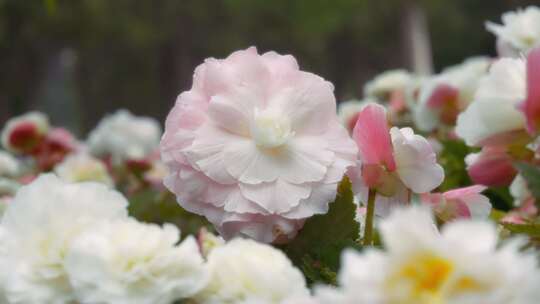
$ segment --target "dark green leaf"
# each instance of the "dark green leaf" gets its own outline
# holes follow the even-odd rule
[[[361,248],[358,243],[359,231],[359,224],[354,220],[356,208],[353,202],[353,195],[350,183],[346,177],[341,183],[338,189],[338,194],[334,202],[330,204],[330,208],[328,213],[323,215],[317,215],[307,220],[303,228],[295,239],[289,244],[280,247],[290,257],[294,264],[300,268],[311,283],[316,282],[322,282],[331,284],[335,284],[336,274],[339,268],[339,264],[341,253],[346,247]]]
[[[535,198],[537,206],[539,206],[540,198],[540,169],[536,166],[527,163],[521,162],[514,165],[519,171],[525,180],[530,191]]]

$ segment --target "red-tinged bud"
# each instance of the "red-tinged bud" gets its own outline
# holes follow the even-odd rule
[[[513,159],[507,152],[505,148],[497,147],[484,147],[481,152],[477,154],[469,155],[466,160],[468,165],[467,170],[470,177],[476,184],[488,186],[506,186],[510,185],[517,173],[517,172],[513,165]]]
[[[49,129],[49,125],[47,117],[43,114],[38,112],[31,112],[24,115],[10,119],[6,124],[2,132],[2,144],[5,149],[15,153],[30,154],[41,145],[44,140]]]

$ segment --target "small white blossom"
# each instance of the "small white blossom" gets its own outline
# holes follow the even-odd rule
[[[502,15],[502,24],[501,25],[487,21],[486,26],[488,30],[497,36],[497,46],[499,55],[502,56],[519,57],[521,55],[526,53],[536,47],[540,46],[540,8],[534,6],[530,6],[525,9],[520,9],[516,11],[507,12]]]
[[[308,293],[304,277],[300,271],[296,269],[283,253],[269,245],[261,244],[251,240],[243,239],[235,239],[222,246],[214,248],[208,256],[208,265],[210,273],[210,283],[195,298],[196,303],[204,304],[253,303],[277,304],[289,297],[307,295]]]
[[[0,150],[0,176],[2,176],[13,177],[17,175],[19,171],[19,164],[17,159],[10,154],[4,151]]]
[[[59,164],[54,169],[55,173],[62,179],[68,182],[74,182],[91,181],[100,182],[109,186],[113,185],[113,182],[104,163],[100,160],[86,154],[81,153],[68,156]]]
[[[0,226],[11,239],[7,246],[8,255],[3,259],[8,261],[11,270],[7,275],[4,286],[6,295],[10,303],[72,303],[74,295],[64,267],[65,257],[68,252],[71,242],[85,229],[102,220],[127,217],[127,202],[121,194],[101,184],[95,183],[87,183],[71,184],[63,182],[54,175],[48,174],[39,177],[27,186],[22,187],[8,205],[1,222]]]
[[[390,70],[382,73],[378,75],[372,80],[367,83],[364,87],[364,95],[367,97],[371,97],[376,98],[382,101],[386,101],[386,100],[391,93],[396,90],[404,90],[412,78],[411,74],[405,70],[399,69],[394,70]]]
[[[100,121],[98,125],[90,134],[87,143],[90,151],[93,155],[100,156],[110,156],[114,162],[118,163],[126,160],[143,158],[147,156],[156,149],[159,143],[161,135],[161,129],[159,123],[154,119],[147,117],[136,117],[126,110],[120,110],[115,113],[104,118]]]
[[[139,304],[169,304],[176,300],[189,297],[204,287],[207,279],[207,273],[195,239],[191,236],[177,245],[180,235],[178,230],[175,226],[167,224],[162,227],[154,224],[144,224],[132,219],[119,220],[101,223],[85,231],[74,241],[66,258],[66,268],[80,303]]]

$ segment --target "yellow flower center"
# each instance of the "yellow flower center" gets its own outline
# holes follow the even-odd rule
[[[485,290],[485,286],[471,277],[465,276],[458,276],[455,271],[455,265],[449,260],[432,253],[425,253],[414,256],[398,268],[398,270],[389,277],[386,282],[387,291],[390,298],[390,303],[411,304],[444,304],[450,297],[465,293]]]

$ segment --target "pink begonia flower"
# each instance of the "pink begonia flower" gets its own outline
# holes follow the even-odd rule
[[[466,157],[467,171],[472,181],[476,184],[488,186],[508,186],[513,180],[517,173],[517,172],[513,165],[513,159],[507,152],[506,148],[502,147],[492,147],[488,146],[483,148],[481,152],[470,154]]]
[[[411,128],[401,128],[393,127],[389,130],[385,108],[376,104],[370,104],[360,112],[357,124],[353,132],[353,137],[359,148],[359,158],[356,167],[349,169],[348,175],[353,185],[353,190],[362,203],[367,203],[368,189],[375,189],[378,194],[375,206],[377,215],[387,214],[394,205],[408,203],[410,199],[410,192],[419,193],[429,192],[441,184],[444,178],[443,168],[437,163],[435,154],[429,142],[421,136],[415,134]]]
[[[42,142],[31,152],[37,162],[38,167],[42,170],[46,171],[52,169],[54,166],[62,161],[66,155],[77,150],[79,145],[77,139],[67,130],[63,128],[52,128],[47,134]]]
[[[462,63],[448,68],[444,70],[439,74],[425,81],[421,87],[419,95],[419,102],[414,112],[414,120],[417,127],[421,130],[429,133],[442,125],[450,126],[454,126],[459,113],[465,109],[472,101],[481,78],[487,73],[491,60],[486,57],[474,57],[466,60]]]
[[[527,97],[522,105],[522,109],[525,115],[527,124],[527,129],[530,134],[535,135],[540,131],[540,47],[530,52],[527,58],[526,72],[527,74]]]
[[[33,152],[34,149],[41,144],[49,129],[49,122],[47,116],[39,112],[30,112],[23,115],[12,118],[7,122],[2,131],[1,137],[2,139],[2,144],[6,150],[16,153],[23,153],[25,154]]]
[[[519,207],[512,210],[505,215],[499,222],[505,223],[516,224],[526,224],[532,222],[538,215],[538,209],[536,206],[534,197],[531,197],[524,201],[523,201]]]
[[[488,198],[480,193],[488,187],[477,185],[451,190],[443,193],[425,193],[420,196],[422,203],[428,205],[433,209],[435,214],[440,220],[445,221],[453,220],[459,218],[486,219],[489,215],[492,208],[491,204]]]
[[[357,152],[356,146],[338,120],[332,84],[316,75],[300,70],[294,57],[270,52],[260,55],[252,48],[235,52],[225,59],[208,59],[196,69],[191,90],[181,93],[166,121],[165,132],[160,145],[163,160],[171,171],[163,182],[176,195],[179,203],[187,210],[205,216],[227,240],[239,234],[264,242],[282,242],[293,238],[307,217],[328,212],[328,203],[335,198],[337,187],[347,168],[354,164]]]

